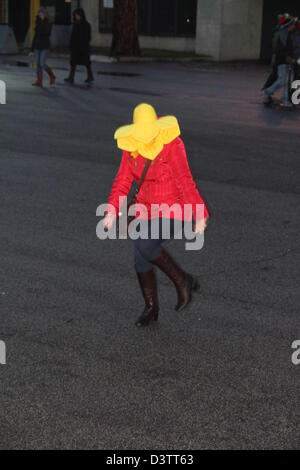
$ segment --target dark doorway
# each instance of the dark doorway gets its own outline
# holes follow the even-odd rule
[[[272,54],[272,33],[277,21],[277,15],[284,13],[290,13],[291,15],[300,17],[300,4],[299,0],[264,0],[263,24],[262,29],[262,35],[261,56],[262,60],[270,62]]]
[[[13,29],[15,34],[16,39],[19,44],[22,44],[25,40],[29,28],[30,22],[30,0],[9,0],[9,22]]]

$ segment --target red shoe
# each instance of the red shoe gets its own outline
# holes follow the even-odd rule
[[[46,70],[50,78],[50,86],[54,86],[54,85],[56,81],[56,77],[51,68],[49,67],[48,66],[47,70]]]
[[[42,72],[37,72],[37,81],[32,84],[34,86],[38,87],[42,87],[43,85],[43,76]]]

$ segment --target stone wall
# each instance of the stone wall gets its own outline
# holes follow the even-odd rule
[[[161,49],[174,51],[191,52],[195,52],[195,38],[173,37],[143,36],[140,36],[140,44],[142,48],[155,49]],[[81,4],[85,11],[88,20],[92,26],[92,46],[99,47],[110,47],[112,43],[112,35],[110,34],[99,32],[99,10],[98,1],[92,0],[82,0]],[[72,8],[76,8],[77,2],[73,0],[72,4]]]
[[[263,9],[263,0],[199,0],[198,5],[197,22],[196,53],[208,55],[215,60],[245,60],[258,59],[260,55],[262,25]]]
[[[260,58],[263,9],[263,0],[198,0],[197,25],[196,38],[140,36],[140,43],[142,48],[173,50],[191,52],[206,56],[214,60],[254,60]],[[86,12],[87,18],[92,24],[93,36],[92,45],[100,47],[111,47],[111,34],[99,33],[99,9],[98,1],[92,0],[82,0],[81,3]],[[72,7],[76,8],[77,2],[73,0]]]
[[[0,54],[5,54],[14,53],[18,52],[18,47],[13,30],[9,26],[5,25],[0,25]]]

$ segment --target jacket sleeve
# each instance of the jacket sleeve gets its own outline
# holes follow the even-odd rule
[[[134,179],[130,166],[127,153],[123,152],[122,158],[119,170],[115,178],[108,201],[108,204],[113,206],[116,210],[116,214],[118,214],[120,210],[119,199],[121,197],[127,197],[129,193]],[[106,213],[110,212],[108,206]]]
[[[209,213],[205,203],[200,194],[198,190],[194,179],[191,173],[187,158],[185,147],[183,142],[180,138],[176,139],[171,148],[170,151],[169,159],[174,177],[179,191],[181,192],[183,199],[186,204],[192,204],[194,221],[198,222],[197,212],[196,207],[198,205],[204,205],[204,218],[209,218]]]

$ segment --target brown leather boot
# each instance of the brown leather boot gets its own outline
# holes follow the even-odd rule
[[[155,273],[153,269],[151,271],[144,273],[137,273],[137,275],[142,293],[145,301],[145,308],[143,313],[138,319],[135,324],[138,327],[147,326],[152,321],[158,321],[159,308],[157,292],[157,286]]]
[[[37,74],[37,81],[32,84],[33,86],[42,87],[43,85],[43,73],[40,71],[38,71]]]
[[[50,86],[54,86],[56,79],[56,78],[55,74],[54,74],[52,69],[49,67],[48,66],[46,70],[50,78]]]
[[[180,267],[167,251],[162,248],[158,256],[152,263],[161,269],[170,279],[174,284],[176,288],[178,296],[178,302],[175,308],[176,311],[181,311],[188,306],[192,300],[192,296],[193,292],[197,291],[201,288],[197,279],[191,275],[183,271]]]

